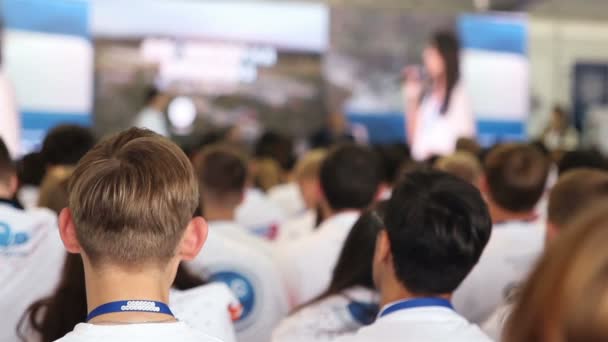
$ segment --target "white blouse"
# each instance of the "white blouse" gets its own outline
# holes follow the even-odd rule
[[[469,99],[461,84],[457,84],[452,91],[451,98],[447,111],[443,114],[440,113],[442,103],[434,96],[425,96],[419,109],[419,117],[415,129],[414,141],[412,143],[412,155],[417,160],[424,160],[434,155],[448,155],[454,152],[457,140],[462,137],[473,138],[476,134],[475,122]]]

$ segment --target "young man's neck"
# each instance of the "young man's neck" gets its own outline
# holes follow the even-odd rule
[[[14,195],[8,188],[9,187],[4,186],[3,183],[0,182],[0,199],[12,199]]]
[[[167,272],[155,267],[144,267],[133,269],[127,269],[113,266],[93,267],[85,261],[85,272],[88,313],[101,305],[117,301],[140,300],[157,301],[167,304],[169,300],[169,291],[174,278],[175,272]],[[171,315],[141,312],[120,312],[104,314],[93,319],[89,323],[98,324],[110,324],[176,321]]]
[[[392,303],[400,301],[414,299],[418,298],[429,297],[430,296],[424,295],[418,295],[411,292],[397,282],[391,282],[391,284],[384,287],[381,291],[381,308]],[[448,294],[434,295],[430,297],[439,298],[445,299],[450,301],[452,297],[451,293]]]
[[[490,202],[489,207],[490,215],[492,219],[493,224],[497,224],[512,221],[525,221],[532,220],[537,216],[534,210],[525,211],[521,212],[515,212],[507,210],[495,204],[491,203]]]

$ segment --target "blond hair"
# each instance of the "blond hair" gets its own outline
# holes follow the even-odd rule
[[[308,152],[298,161],[295,167],[294,175],[296,180],[300,181],[308,179],[315,179],[319,178],[320,169],[323,162],[327,155],[327,151],[323,149],[316,149]]]
[[[76,227],[77,238],[92,263],[109,263],[127,266],[136,266],[148,263],[165,263],[175,255],[180,240],[198,204],[198,187],[191,164],[181,149],[169,140],[147,130],[133,128],[108,138],[98,144],[81,159],[73,173],[69,186],[69,204]]]
[[[69,179],[74,170],[74,166],[56,166],[49,169],[40,186],[39,196],[37,206],[50,209],[58,214],[64,208],[68,206],[69,196],[68,187]]]
[[[436,169],[452,174],[472,184],[476,184],[483,172],[482,166],[479,160],[472,154],[468,152],[457,152],[452,155],[440,158],[435,165]]]
[[[608,205],[605,203],[580,214],[549,247],[523,288],[517,303],[506,325],[503,341],[511,342],[544,341],[608,341],[608,271],[608,220]]]

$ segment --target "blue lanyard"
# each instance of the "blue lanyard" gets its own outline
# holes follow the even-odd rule
[[[90,312],[87,317],[87,322],[98,316],[111,313],[128,312],[143,312],[164,314],[174,316],[170,309],[165,303],[153,301],[141,300],[126,300],[124,301],[117,301],[104,304],[99,306]]]
[[[453,306],[448,300],[440,298],[416,298],[418,299],[413,299],[401,301],[391,304],[380,312],[379,317],[382,317],[398,311],[416,308],[427,307],[443,307],[448,308],[453,310]]]

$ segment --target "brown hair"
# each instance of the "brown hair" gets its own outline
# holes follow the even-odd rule
[[[608,341],[608,254],[608,207],[605,203],[579,215],[549,247],[524,286],[519,299],[506,325],[503,340],[508,342],[579,341]]]
[[[9,152],[7,147],[0,136],[0,183],[8,183],[11,175],[15,173],[15,169]]]
[[[548,209],[548,221],[560,228],[564,226],[574,215],[598,202],[602,199],[608,199],[608,172],[590,169],[579,169],[568,172],[560,177],[558,181],[551,191]]]
[[[515,212],[525,212],[533,209],[543,195],[550,167],[549,160],[536,148],[530,145],[514,143],[502,145],[497,147],[489,153],[484,162],[484,171],[491,198],[495,203],[504,209]]]
[[[77,238],[86,254],[94,264],[98,262],[108,262],[129,267],[149,263],[164,263],[174,256],[179,242],[198,204],[198,187],[191,164],[180,148],[169,140],[147,130],[132,128],[109,138],[98,144],[81,159],[73,173],[69,186],[70,191],[69,204],[76,227]]]
[[[196,171],[200,186],[201,194],[205,197],[210,197],[217,201],[222,203],[235,204],[241,199],[246,184],[248,173],[247,164],[245,159],[237,150],[225,145],[215,145],[204,149],[197,164]]]

